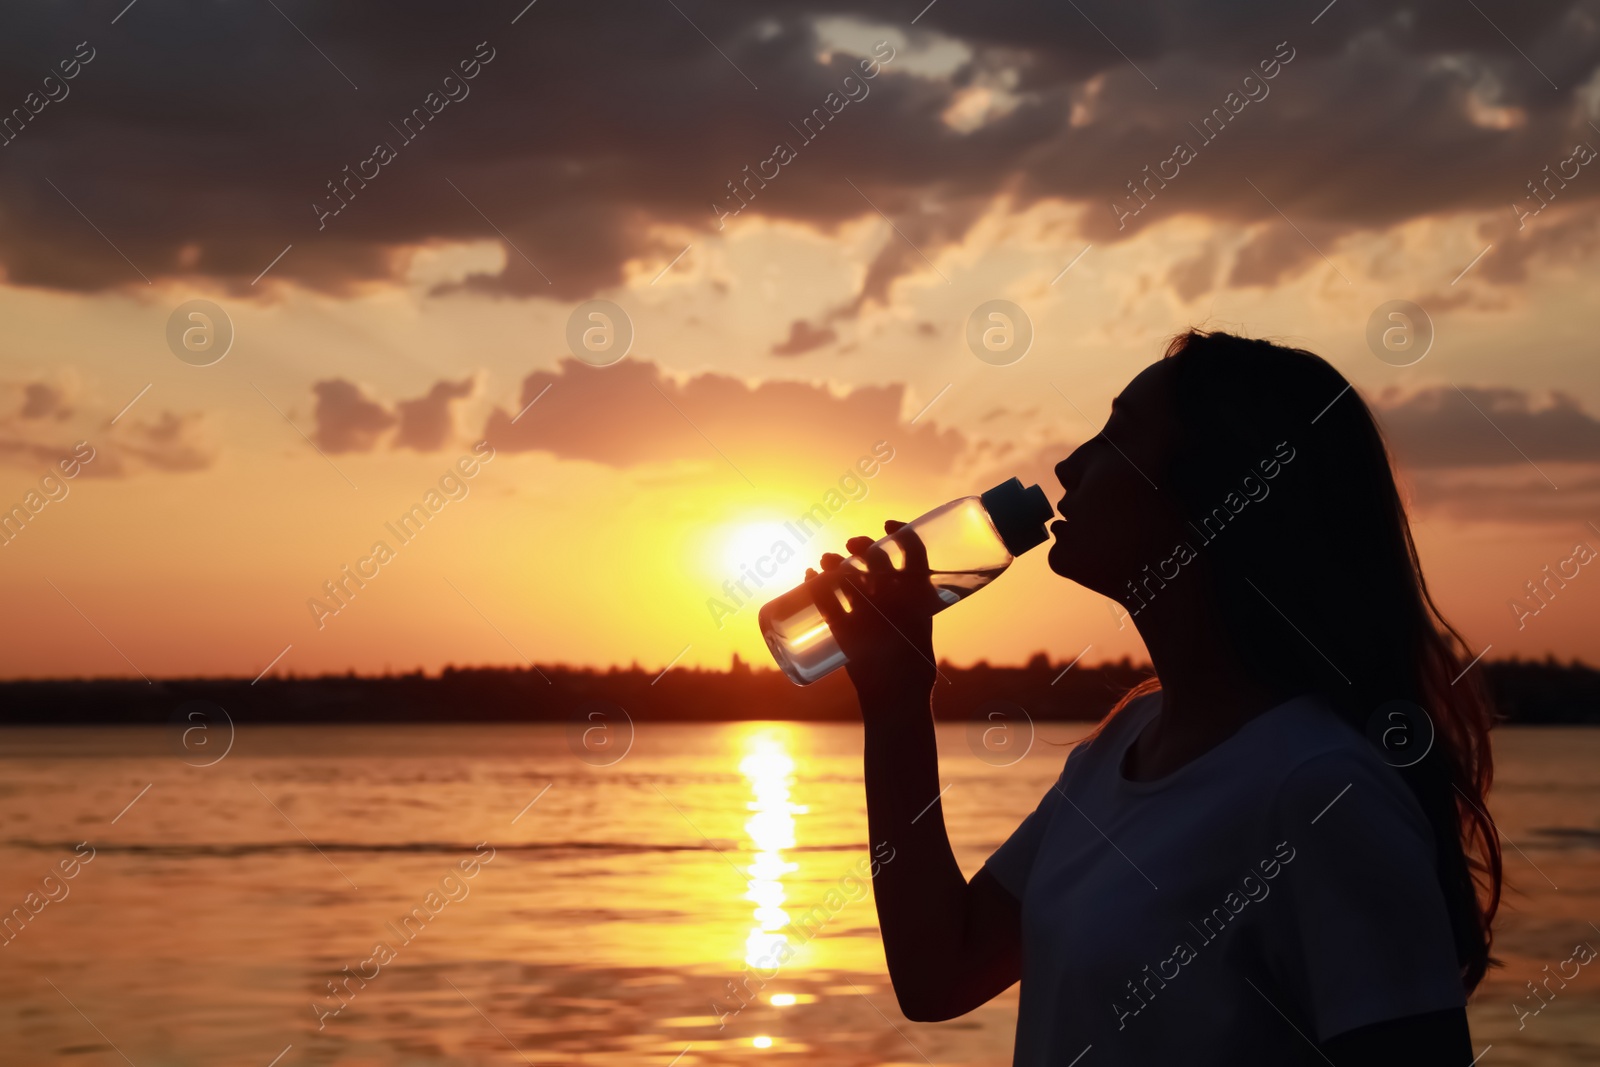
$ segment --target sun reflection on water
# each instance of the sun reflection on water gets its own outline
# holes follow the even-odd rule
[[[788,940],[785,930],[789,923],[782,877],[798,869],[798,865],[785,859],[782,850],[795,847],[795,814],[804,814],[807,808],[791,803],[790,790],[795,763],[789,752],[789,730],[780,726],[765,726],[744,738],[744,755],[738,767],[749,781],[754,798],[746,805],[752,813],[744,825],[756,853],[747,870],[749,877],[746,898],[754,903],[754,924],[746,940],[745,964],[771,968]]]

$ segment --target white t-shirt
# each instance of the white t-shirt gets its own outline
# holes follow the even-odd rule
[[[1157,692],[1127,706],[1094,741],[1077,746],[1040,804],[985,864],[1022,905],[1022,973],[1014,1064],[1018,1067],[1180,1064],[1259,1067],[1324,1062],[1311,1044],[1366,1024],[1465,1005],[1444,897],[1436,879],[1431,825],[1400,775],[1320,697],[1300,696],[1247,721],[1235,734],[1163,779],[1134,783],[1121,775],[1123,754],[1162,705]]]

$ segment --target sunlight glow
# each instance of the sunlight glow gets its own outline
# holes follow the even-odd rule
[[[747,870],[750,877],[745,898],[753,902],[755,923],[746,940],[745,964],[769,968],[777,963],[781,948],[789,942],[784,930],[791,920],[783,907],[786,897],[781,877],[798,869],[798,865],[783,858],[782,849],[795,847],[794,816],[807,810],[790,802],[789,788],[795,764],[787,749],[787,734],[779,730],[767,729],[746,738],[746,752],[738,767],[749,781],[755,798],[747,804],[752,813],[744,825],[756,852]]]
[[[756,521],[728,526],[717,550],[714,572],[719,579],[737,583],[743,578],[747,590],[756,594],[755,599],[766,600],[803,581],[806,568],[819,562],[800,547],[796,536],[780,521]]]

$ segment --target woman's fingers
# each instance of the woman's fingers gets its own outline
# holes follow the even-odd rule
[[[817,584],[830,586],[826,591],[819,588],[814,598],[830,623],[843,609],[839,603],[840,587],[846,575],[840,572],[846,558],[837,553],[822,554],[819,565],[821,569],[807,568],[805,574],[806,580],[810,581],[822,574],[835,574],[842,582]],[[881,547],[874,549],[877,540],[869,536],[859,535],[846,540],[846,550],[865,561],[868,574],[877,576],[892,575],[896,568],[888,555]],[[847,598],[853,592],[866,595],[875,586],[870,581],[862,585],[862,576],[851,574],[850,590],[843,593]],[[891,535],[908,525],[900,520],[887,520],[884,529]],[[912,540],[920,548],[920,541],[912,534]],[[921,558],[925,560],[925,551]]]
[[[847,612],[840,598],[851,599],[858,589],[850,579],[854,574],[854,570],[842,566],[846,558],[839,554],[830,552],[822,555],[820,562],[822,580],[812,583],[814,602],[831,628],[837,628],[845,619]],[[807,581],[820,576],[817,570],[808,567],[806,574]],[[852,539],[851,544],[862,538]],[[847,545],[853,553],[854,548]]]
[[[847,539],[845,546],[847,551],[853,555],[864,555],[877,540],[871,536],[859,535]],[[826,570],[831,569],[843,562],[843,557],[834,553],[825,553],[822,558],[822,568]],[[895,520],[891,520],[885,523],[886,532],[892,533],[907,524]]]
[[[834,630],[837,639],[839,627],[843,620],[845,612],[838,599],[837,589],[840,575],[831,575],[810,584],[813,602],[830,628]]]
[[[930,570],[926,546],[917,535],[915,531],[908,530],[894,538],[906,554],[905,569],[908,573],[918,575],[925,574]]]

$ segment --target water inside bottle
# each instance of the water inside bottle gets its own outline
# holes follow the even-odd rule
[[[796,684],[807,685],[843,665],[847,658],[839,648],[825,619],[815,605],[813,597],[813,578],[765,605],[761,613],[763,635],[775,659]],[[998,566],[968,570],[932,571],[928,577],[944,606],[953,605],[990,583],[1007,568]],[[842,564],[864,570],[864,564],[852,556]],[[860,605],[857,610],[874,611],[871,605]]]

